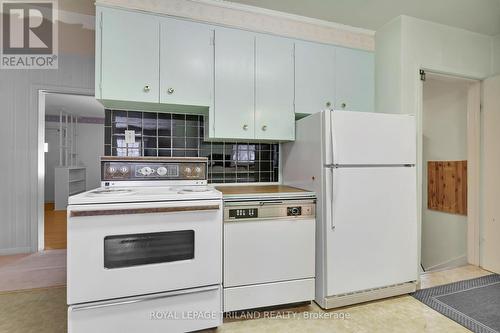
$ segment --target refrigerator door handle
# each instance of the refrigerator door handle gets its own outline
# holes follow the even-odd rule
[[[333,111],[330,111],[329,114],[330,118],[329,122],[330,134],[330,138],[331,156],[331,163],[329,164],[333,165],[335,164],[334,151],[334,143],[333,124]]]
[[[332,231],[334,228],[335,230],[334,208],[334,198],[335,192],[334,188],[335,184],[334,177],[335,171],[335,167],[331,166],[333,167],[330,167],[331,173],[331,187],[330,208],[330,219]]]
[[[330,173],[330,182],[329,191],[328,188],[326,193],[330,192],[329,204],[327,204],[328,207],[326,211],[328,215],[327,216],[330,220],[331,228],[334,229],[336,227],[334,219],[335,212],[334,208],[335,198],[335,170],[339,167],[335,165],[325,165],[325,169],[326,167]]]

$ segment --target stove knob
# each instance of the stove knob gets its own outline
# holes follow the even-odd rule
[[[111,166],[107,168],[107,171],[109,174],[113,174],[117,172],[117,168],[112,166]]]
[[[190,167],[186,167],[184,170],[184,171],[186,175],[190,175],[192,171]]]
[[[157,175],[164,176],[167,174],[167,169],[164,167],[159,167],[156,172],[159,174]]]
[[[153,172],[155,171],[153,170],[149,167],[144,167],[140,169],[139,172],[141,175],[148,176]]]
[[[200,167],[196,167],[195,169],[195,173],[196,175],[200,175],[202,170]]]
[[[123,174],[127,174],[129,172],[129,168],[127,166],[124,166],[120,167],[120,172]]]

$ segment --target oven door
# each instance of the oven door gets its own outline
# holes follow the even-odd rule
[[[73,304],[175,290],[220,284],[222,267],[222,202],[218,200],[188,201],[68,206],[68,250],[67,254],[68,286],[68,304]]]

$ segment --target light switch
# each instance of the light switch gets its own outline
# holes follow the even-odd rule
[[[128,144],[134,144],[135,142],[135,131],[133,130],[125,130],[125,143]]]

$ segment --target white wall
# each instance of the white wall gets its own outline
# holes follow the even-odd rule
[[[71,54],[59,54],[59,70],[3,70],[0,76],[0,99],[2,103],[2,120],[0,124],[0,140],[3,144],[4,149],[0,163],[0,181],[1,185],[0,190],[0,255],[5,254],[35,251],[33,244],[37,237],[38,203],[37,187],[38,183],[38,122],[37,89],[69,89],[73,88],[93,91],[94,73],[94,56]]]
[[[87,170],[86,178],[87,178],[86,186],[87,190],[93,189],[99,187],[101,178],[100,167],[100,157],[104,155],[104,124],[94,124],[80,123],[77,130],[78,135],[77,140],[77,151],[79,155],[79,160],[82,165],[86,166]]]
[[[446,264],[466,263],[467,241],[467,216],[440,212],[427,209],[427,162],[442,160],[467,160],[467,103],[468,83],[439,79],[429,79],[424,83],[423,94],[423,174],[422,241],[422,264],[426,270],[438,267],[443,269]]]
[[[383,112],[411,114],[417,115],[417,163],[418,219],[417,234],[419,242],[419,254],[421,245],[422,170],[422,84],[419,78],[419,69],[478,79],[484,79],[492,74],[492,47],[493,37],[410,17],[403,15],[389,23],[377,32],[375,37],[376,51],[376,82],[377,86],[382,87],[392,85],[395,78],[400,77],[400,88],[392,90],[386,89],[376,89],[376,112]],[[401,56],[401,62],[396,62],[390,71],[384,69],[390,59],[388,55],[396,59]],[[380,59],[381,55],[385,55],[386,59]],[[417,264],[421,261],[419,257]],[[399,36],[399,39],[392,36]]]
[[[492,74],[500,74],[500,34],[492,39]]]
[[[402,28],[401,17],[398,17],[382,27],[376,34],[375,71],[375,81],[376,111],[386,113],[401,113],[401,109],[402,87],[401,83],[402,53]]]
[[[3,149],[0,161],[0,210],[0,255],[5,254],[36,251],[38,220],[38,214],[44,214],[39,209],[37,192],[39,179],[38,158],[38,110],[37,89],[74,89],[92,94],[94,85],[94,54],[93,1],[59,0],[59,8],[66,11],[60,15],[60,19],[67,22],[59,22],[59,70],[0,70],[0,95],[2,120],[0,124],[0,140]]]
[[[385,25],[376,32],[375,40],[376,44],[376,81],[378,87],[394,86],[394,80],[401,80],[401,89],[385,89],[379,88],[376,92],[377,112],[383,112],[417,114],[419,109],[419,82],[418,72],[420,68],[446,73],[479,79],[486,78],[492,74],[491,61],[492,37],[403,15]],[[390,67],[391,61],[394,65]]]

